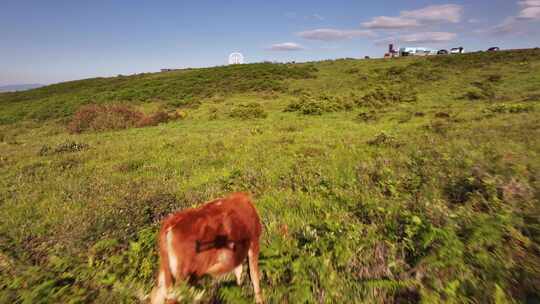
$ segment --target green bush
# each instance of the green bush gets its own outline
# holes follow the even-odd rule
[[[288,104],[284,111],[287,112],[298,112],[304,115],[321,115],[325,113],[344,111],[349,111],[354,107],[354,103],[342,97],[325,95],[315,96],[307,94],[303,94],[299,99]]]
[[[403,144],[394,137],[383,132],[379,134],[376,137],[369,141],[368,142],[369,145],[377,146],[381,146],[398,147]]]
[[[54,148],[54,149],[47,145],[42,146],[39,152],[38,153],[39,156],[43,156],[51,154],[56,154],[72,152],[77,152],[82,151],[88,149],[88,144],[82,143],[78,143],[73,141],[70,141],[63,143]]]
[[[495,98],[496,92],[495,94],[495,89],[491,83],[486,81],[477,81],[472,83],[472,88],[471,88],[467,91],[463,97],[463,98],[474,101],[475,100],[492,100]]]
[[[92,104],[81,107],[74,115],[68,125],[68,130],[72,133],[80,133],[88,131],[100,132],[110,130],[116,130],[137,127],[142,127],[153,126],[180,118],[180,114],[176,112],[169,114],[161,110],[151,114],[147,115],[137,110],[130,106],[124,105],[100,105]]]
[[[417,101],[417,94],[415,90],[411,88],[407,87],[397,86],[399,87],[384,87],[380,86],[365,95],[356,102],[359,104],[365,106],[379,107],[391,105],[399,103],[411,103]]]
[[[249,119],[262,118],[266,118],[267,114],[261,104],[253,102],[252,103],[242,104],[238,105],[231,109],[229,116],[233,118]]]
[[[356,119],[363,122],[373,122],[378,120],[379,118],[376,112],[374,111],[368,111],[364,112],[360,112],[357,116]]]
[[[502,103],[500,104],[496,104],[488,106],[485,110],[486,112],[491,113],[523,113],[530,112],[534,110],[534,105],[532,104],[506,104]]]

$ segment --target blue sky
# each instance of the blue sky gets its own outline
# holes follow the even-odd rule
[[[234,0],[230,1],[206,0],[191,1],[183,0],[102,0],[84,1],[62,0],[0,0],[0,85],[23,83],[50,83],[92,77],[157,71],[161,68],[175,68],[226,65],[228,54],[233,51],[241,51],[248,63],[266,60],[287,61],[304,61],[344,57],[382,56],[389,41],[401,46],[423,46],[437,48],[463,46],[470,51],[496,46],[504,48],[523,48],[540,46],[540,0],[410,1],[309,0],[293,1]]]

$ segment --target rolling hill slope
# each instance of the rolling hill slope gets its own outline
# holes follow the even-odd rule
[[[152,287],[156,268],[155,239],[160,219],[170,211],[195,205],[233,191],[251,191],[264,224],[261,264],[263,294],[268,303],[494,303],[539,301],[540,270],[540,50],[516,51],[388,60],[341,60],[296,64],[253,64],[75,81],[22,92],[0,94],[0,252],[0,303],[98,303],[135,302]],[[182,111],[181,119],[151,127],[132,127],[120,130],[85,130],[79,134],[69,134],[67,125],[81,105],[114,103],[145,113]],[[204,302],[251,303],[252,290],[247,279],[240,288],[227,279],[217,284],[207,279],[195,287],[178,286],[186,297],[205,289]]]

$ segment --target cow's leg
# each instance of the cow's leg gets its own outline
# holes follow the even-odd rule
[[[259,247],[258,240],[251,243],[250,247],[248,251],[248,255],[250,275],[254,290],[256,303],[263,303],[261,292],[259,284],[259,272],[258,265]]]
[[[234,270],[234,272],[236,279],[237,284],[240,286],[242,282],[242,278],[243,264],[239,264]]]
[[[174,239],[175,237],[173,232],[170,228],[169,230],[160,232],[159,242],[160,260],[160,268],[157,285],[152,292],[151,297],[151,304],[174,304],[178,303],[175,298],[176,298],[173,289],[175,282],[184,281],[187,277],[179,272],[179,264],[180,260],[174,245]]]
[[[151,297],[151,304],[163,304],[167,298],[168,292],[168,286],[166,285],[165,278],[165,273],[161,270],[160,270],[158,278],[157,286],[152,290]]]
[[[170,248],[168,248],[167,243],[166,237],[164,233],[160,233],[159,241],[160,261],[159,273],[157,283],[157,285],[154,289],[151,294],[151,304],[176,303],[170,300],[170,290],[174,283],[174,280],[171,271],[169,263],[169,258]]]

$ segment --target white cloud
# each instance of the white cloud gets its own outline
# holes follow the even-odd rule
[[[529,19],[536,20],[540,20],[540,6],[530,6],[532,7],[527,7],[521,10],[518,16],[518,18],[523,19]]]
[[[519,13],[517,17],[517,18],[521,19],[532,20],[540,20],[540,0],[523,0],[525,1],[521,1],[517,2],[523,7]]]
[[[383,45],[394,42],[395,43],[404,43],[402,44],[411,43],[427,43],[434,44],[448,42],[453,40],[457,37],[457,33],[445,32],[420,32],[418,33],[408,34],[395,37],[390,37],[382,40],[376,41],[376,45]]]
[[[303,20],[309,20],[324,21],[325,19],[325,17],[320,14],[316,13],[311,14],[309,15],[299,14],[296,12],[287,12],[283,15],[288,19],[292,19],[299,20],[305,19]]]
[[[487,29],[476,30],[477,33],[482,34],[486,33],[499,36],[502,35],[526,35],[531,33],[534,28],[530,26],[530,22],[540,21],[540,0],[525,0],[516,2],[521,6],[521,8],[518,15],[505,18],[500,24]]]
[[[540,0],[525,0],[523,1],[519,1],[519,4],[523,6],[528,7],[540,6]]]
[[[299,44],[298,43],[290,42],[286,42],[284,43],[280,43],[271,45],[268,49],[268,50],[275,51],[295,51],[304,50],[305,48]]]
[[[445,32],[423,32],[421,33],[417,33],[405,35],[399,37],[399,41],[403,42],[428,43],[438,43],[452,41],[457,37],[457,33]]]
[[[487,31],[493,34],[500,35],[511,34],[509,33],[515,32],[517,27],[517,23],[514,17],[508,17],[501,23]]]
[[[462,16],[463,10],[462,6],[454,4],[446,4],[442,5],[433,5],[425,7],[421,9],[408,11],[402,11],[400,15],[405,18],[409,18],[421,21],[440,22],[447,22],[456,23],[460,21]]]
[[[374,29],[393,29],[410,28],[419,26],[421,24],[416,20],[412,19],[408,19],[400,17],[394,17],[380,16],[378,17],[374,17],[371,21],[362,23],[365,28]]]
[[[315,13],[316,14],[312,14],[311,17],[313,19],[315,19],[321,21],[325,20],[325,18],[324,17],[320,15]]]
[[[415,10],[409,10],[401,11],[399,16],[395,17],[387,16],[380,16],[372,18],[371,21],[361,23],[365,28],[376,29],[402,29],[418,27],[426,23],[446,23],[444,22],[456,23],[460,21],[463,13],[463,7],[455,4],[446,4],[442,5],[433,5]]]
[[[320,46],[319,49],[324,50],[337,50],[342,48],[342,46],[338,45],[322,45],[324,46]]]
[[[375,36],[373,32],[366,30],[346,30],[332,29],[328,29],[322,28],[324,29],[318,29],[300,32],[296,34],[305,39],[314,40],[329,41],[333,41],[344,40],[353,38],[358,37],[370,37]]]
[[[517,18],[512,16],[513,17],[507,17],[504,21],[497,25],[493,27],[486,29],[482,29],[475,32],[481,34],[485,34],[485,33],[497,36],[512,35],[525,35],[530,34],[531,29],[528,25],[527,20],[521,18]]]

